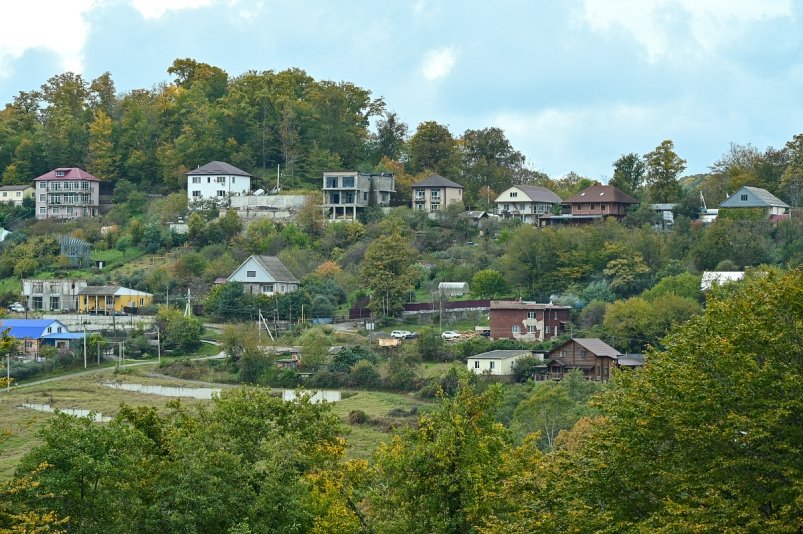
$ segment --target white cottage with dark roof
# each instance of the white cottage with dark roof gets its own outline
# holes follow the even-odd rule
[[[224,200],[233,195],[242,195],[250,192],[252,175],[225,162],[213,161],[186,173],[188,199],[189,203],[206,199]]]
[[[744,186],[737,191],[720,204],[720,209],[737,208],[758,208],[765,209],[768,216],[786,215],[789,211],[790,206],[763,188]]]
[[[226,282],[238,282],[243,284],[245,293],[269,295],[290,293],[298,290],[299,286],[298,280],[276,256],[270,256],[252,255],[237,269],[227,278]]]

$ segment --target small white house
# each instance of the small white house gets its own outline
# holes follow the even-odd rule
[[[470,372],[477,374],[487,374],[503,376],[509,376],[513,374],[513,366],[514,362],[526,356],[534,356],[530,350],[495,350],[468,357],[467,362],[467,367]]]
[[[237,269],[227,278],[226,282],[238,282],[243,284],[245,293],[269,295],[290,293],[299,289],[299,281],[276,256],[268,256],[252,255]]]
[[[743,271],[704,271],[701,280],[701,291],[709,291],[714,285],[722,285],[731,282],[742,280],[745,274]]]
[[[213,161],[186,173],[187,183],[188,203],[211,199],[223,201],[234,195],[243,195],[250,192],[252,175],[227,163],[218,161]]]

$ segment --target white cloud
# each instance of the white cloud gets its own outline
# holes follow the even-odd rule
[[[456,61],[457,52],[454,47],[444,47],[444,48],[428,51],[423,62],[421,71],[424,77],[431,82],[447,76],[451,72],[455,65]]]
[[[83,69],[84,57],[83,52],[89,27],[84,15],[100,2],[96,0],[75,0],[67,1],[32,0],[24,2],[8,2],[3,5],[4,28],[0,35],[0,77],[10,77],[13,72],[11,64],[29,50],[41,50],[56,54],[62,69],[80,73]]]
[[[147,20],[161,18],[166,12],[205,7],[211,5],[212,0],[131,0],[131,5]]]
[[[623,32],[630,35],[644,48],[648,61],[654,63],[664,58],[672,58],[711,53],[737,39],[749,24],[762,20],[792,16],[791,0],[706,0],[584,0],[582,16],[583,21],[593,29],[601,33]]]

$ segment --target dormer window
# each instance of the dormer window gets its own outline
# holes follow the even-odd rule
[[[66,172],[62,170],[56,170],[55,174],[57,178],[58,177],[64,177],[66,174]]]
[[[748,200],[748,196],[747,194],[743,194],[740,196],[740,200],[742,201],[746,201]]]

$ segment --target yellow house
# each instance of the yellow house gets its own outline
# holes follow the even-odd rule
[[[130,309],[148,306],[153,304],[153,294],[135,290],[115,285],[105,286],[87,286],[78,292],[79,313],[96,313],[105,314],[120,313]]]

